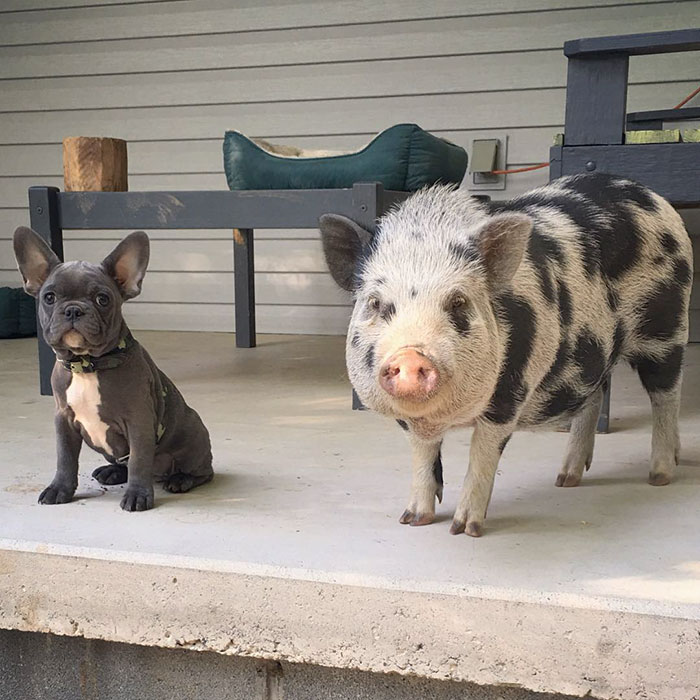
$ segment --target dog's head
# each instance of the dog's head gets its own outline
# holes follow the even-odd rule
[[[123,324],[121,308],[123,302],[139,294],[149,259],[149,238],[143,231],[131,233],[98,265],[83,261],[62,263],[40,236],[29,228],[19,226],[14,235],[14,250],[19,269],[23,277],[25,292],[37,298],[38,316],[45,339],[62,360],[73,354],[99,356],[113,349],[119,342]]]

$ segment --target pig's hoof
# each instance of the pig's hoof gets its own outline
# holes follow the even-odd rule
[[[455,520],[453,520],[450,529],[450,534],[455,535],[462,534],[465,530],[466,526],[466,522]]]
[[[573,473],[559,473],[554,484],[558,487],[574,487],[579,485],[581,481],[580,475]]]
[[[481,523],[475,522],[468,522],[465,529],[466,534],[472,537],[481,537],[483,533],[483,528]]]
[[[408,524],[412,526],[421,526],[431,524],[434,519],[434,514],[430,513],[415,513],[409,509],[406,509],[400,518],[400,524]]]
[[[97,480],[100,484],[107,485],[114,485],[126,483],[128,474],[126,465],[113,465],[109,464],[95,469],[92,473],[92,477]]]
[[[657,472],[650,472],[648,479],[648,483],[653,486],[662,486],[667,485],[671,482],[671,478],[668,474]]]
[[[483,533],[483,527],[481,523],[474,521],[465,522],[456,520],[453,520],[450,530],[450,534],[455,535],[465,533],[472,537],[481,537]]]

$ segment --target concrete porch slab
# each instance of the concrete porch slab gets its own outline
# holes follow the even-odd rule
[[[121,487],[103,488],[89,478],[100,457],[84,450],[78,496],[70,505],[38,506],[35,498],[53,475],[53,400],[37,396],[34,340],[0,342],[0,538],[0,627],[158,646],[210,650],[228,654],[379,672],[389,672],[599,698],[691,700],[700,687],[700,398],[700,346],[689,347],[681,425],[683,455],[676,482],[665,488],[648,487],[649,413],[647,397],[627,367],[614,377],[612,434],[598,437],[593,466],[578,489],[556,489],[553,484],[568,436],[553,432],[516,434],[504,454],[482,540],[447,533],[467,460],[469,432],[453,433],[444,446],[446,494],[435,524],[419,529],[398,525],[409,487],[408,445],[396,424],[366,412],[352,412],[343,363],[343,338],[264,335],[257,350],[236,350],[228,334],[140,333],[136,335],[200,413],[211,431],[217,479],[186,496],[156,492],[157,508],[142,514],[119,510]]]

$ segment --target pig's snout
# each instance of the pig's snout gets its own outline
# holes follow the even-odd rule
[[[438,386],[439,378],[438,370],[428,357],[414,349],[404,348],[393,355],[385,362],[380,371],[380,384],[385,391],[393,397],[419,401],[428,399]]]

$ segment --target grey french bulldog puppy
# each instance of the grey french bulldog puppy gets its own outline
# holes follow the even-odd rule
[[[70,502],[78,485],[78,458],[83,441],[107,459],[108,464],[93,471],[93,477],[102,484],[128,484],[120,505],[126,511],[143,511],[153,507],[153,482],[161,482],[165,491],[185,492],[212,479],[213,475],[209,434],[198,414],[186,404],[180,392],[133,337],[122,316],[122,302],[139,295],[149,258],[149,237],[142,231],[131,233],[98,265],[83,261],[62,263],[41,237],[29,228],[20,227],[14,233],[14,251],[27,293],[37,298],[38,315],[44,337],[57,356],[51,379],[56,405],[57,470],[52,482],[39,496],[39,503],[53,504]]]

